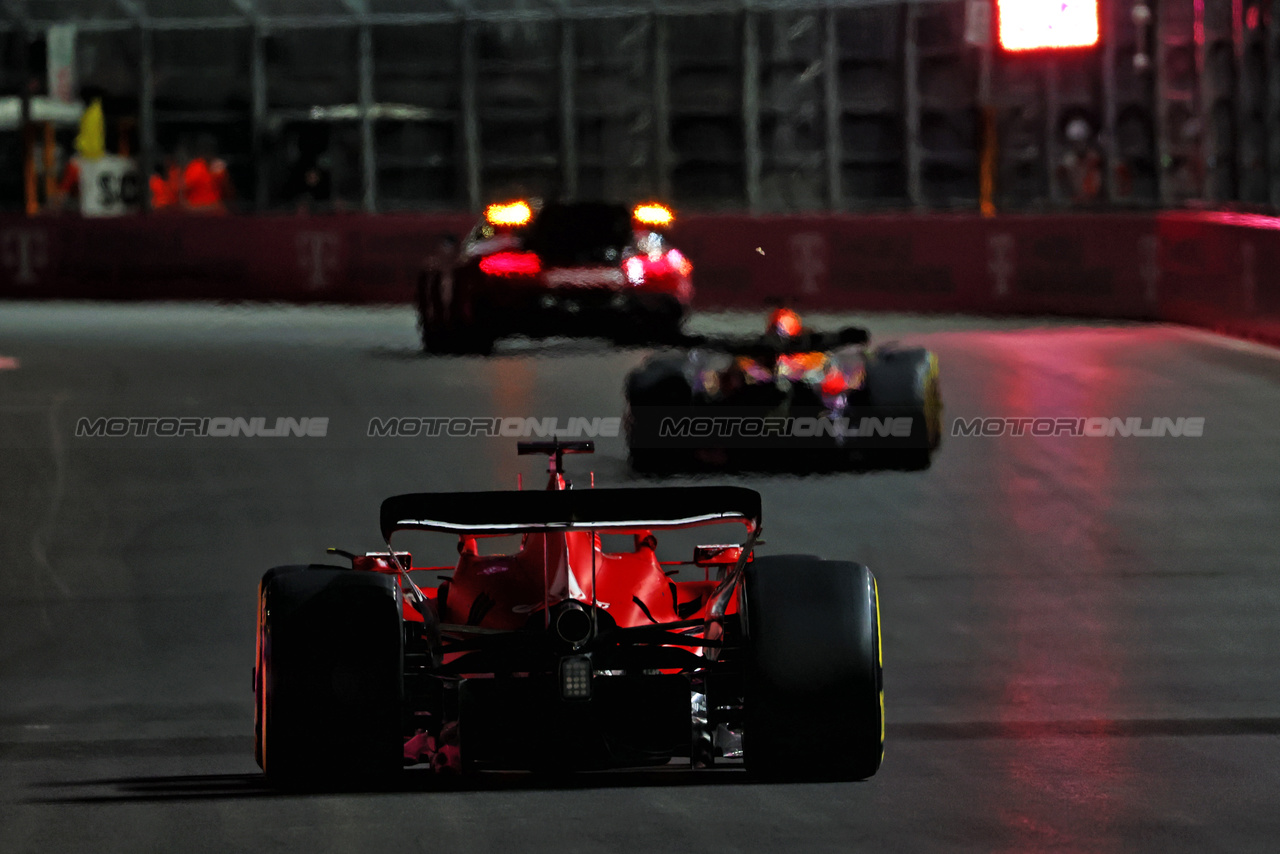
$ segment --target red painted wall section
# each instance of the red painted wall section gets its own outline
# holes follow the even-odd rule
[[[1160,318],[1205,327],[1233,335],[1257,339],[1280,346],[1280,218],[1243,214],[1206,212],[1202,213],[1167,213],[1158,218]]]
[[[83,220],[74,218],[0,219],[0,296],[27,298],[280,300],[288,301],[405,302],[412,296],[415,277],[440,234],[464,234],[473,224],[472,216],[420,216],[240,217],[156,215],[108,220]]]
[[[985,219],[955,215],[863,217],[692,217],[680,224],[676,237],[694,262],[699,304],[751,308],[772,297],[788,299],[804,307],[935,312],[1062,313],[1090,316],[1153,317],[1156,309],[1147,292],[1155,228],[1151,216],[1052,216]],[[1144,266],[1140,248],[1146,247],[1148,264]]]
[[[691,215],[677,221],[672,237],[694,263],[698,307],[756,310],[779,298],[802,309],[879,310],[997,314],[1042,314],[1173,320],[1280,343],[1280,218],[1203,211],[1158,214],[1073,214],[982,217],[944,214],[771,216]],[[408,303],[415,281],[443,235],[463,236],[475,221],[467,215],[355,215],[232,217],[157,215],[112,220],[0,217],[0,298],[277,300],[295,302]]]

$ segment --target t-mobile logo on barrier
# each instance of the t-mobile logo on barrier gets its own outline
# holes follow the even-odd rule
[[[1257,276],[1256,272],[1257,260],[1255,247],[1250,243],[1245,243],[1240,246],[1241,270],[1242,307],[1244,311],[1252,313],[1256,308]]]
[[[1008,295],[1012,278],[1015,272],[1015,260],[1014,256],[1015,244],[1014,236],[1007,233],[996,233],[988,236],[988,269],[993,281],[993,291],[995,296],[1000,297]]]
[[[800,281],[800,294],[817,294],[820,289],[820,282],[824,281],[828,273],[827,254],[827,244],[823,234],[816,232],[799,232],[791,236],[789,242],[793,269]]]
[[[38,272],[48,264],[48,240],[46,232],[40,229],[17,228],[5,230],[0,234],[0,258],[6,268],[12,271],[13,282],[22,285],[32,285],[38,282]]]
[[[1139,271],[1144,287],[1144,297],[1147,302],[1153,304],[1157,302],[1159,282],[1161,272],[1159,263],[1160,243],[1157,235],[1151,234],[1141,236],[1138,241]]]
[[[308,287],[313,290],[324,289],[329,283],[329,273],[338,267],[339,236],[332,232],[313,232],[307,231],[296,234],[296,243],[299,265],[308,278]]]

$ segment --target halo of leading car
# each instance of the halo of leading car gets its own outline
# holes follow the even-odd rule
[[[538,338],[557,335],[606,337],[629,343],[677,338],[693,297],[692,264],[670,241],[668,233],[675,219],[668,207],[652,202],[629,209],[623,205],[593,202],[563,203],[519,200],[490,206],[460,246],[447,246],[420,274],[416,298],[419,328],[424,349],[429,352],[488,352],[499,338],[518,333]]]
[[[288,786],[389,780],[406,764],[462,772],[490,769],[578,770],[659,765],[684,757],[694,768],[743,759],[748,770],[766,779],[862,779],[877,772],[883,753],[883,683],[876,579],[864,565],[803,555],[757,556],[762,526],[760,494],[740,487],[574,489],[564,473],[563,455],[592,451],[591,442],[521,444],[519,452],[548,455],[547,490],[411,494],[387,498],[380,511],[386,552],[347,556],[352,565],[282,566],[267,571],[259,586],[257,657],[254,670],[256,759],[272,782]],[[437,531],[457,537],[459,560],[452,567],[421,567],[389,543],[398,530]],[[714,525],[719,531],[681,561],[659,561],[658,538],[673,530]],[[485,554],[480,547],[490,537],[516,534],[521,545],[509,554]],[[740,533],[731,543],[720,533],[727,525]],[[604,534],[626,546],[605,548]],[[431,587],[422,578],[448,572]]]

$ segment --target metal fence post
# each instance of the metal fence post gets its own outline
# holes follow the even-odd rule
[[[377,211],[377,165],[376,158],[373,109],[374,101],[374,62],[371,26],[366,22],[358,27],[359,65],[359,96],[363,207],[366,212],[373,213]]]
[[[1100,38],[1102,42],[1101,63],[1101,82],[1103,106],[1102,129],[1102,143],[1104,159],[1103,184],[1102,188],[1105,201],[1115,201],[1118,196],[1115,178],[1119,162],[1118,142],[1116,136],[1117,113],[1116,72],[1117,51],[1115,42],[1117,30],[1117,3],[1113,0],[1100,0]]]
[[[844,206],[842,183],[842,168],[843,146],[841,126],[841,106],[839,89],[840,56],[837,38],[837,17],[835,9],[830,7],[825,10],[824,18],[823,69],[824,104],[826,137],[825,143],[826,176],[828,187],[828,207],[832,210],[842,210]]]
[[[904,122],[905,161],[908,200],[913,208],[924,207],[923,181],[922,176],[920,123],[921,117],[921,101],[919,85],[919,51],[917,37],[919,6],[915,0],[909,0],[905,5],[904,45],[903,50]]]
[[[156,127],[154,105],[154,57],[153,30],[144,20],[139,27],[140,48],[139,53],[139,136],[141,189],[145,209],[150,210],[151,205],[150,192],[150,176],[154,173],[157,161],[156,142]]]
[[[253,148],[252,153],[255,177],[254,198],[256,211],[265,211],[269,205],[269,166],[266,142],[267,130],[267,115],[266,32],[261,25],[255,23],[251,37],[251,117]]]
[[[1046,178],[1049,191],[1049,201],[1054,207],[1062,204],[1064,200],[1058,174],[1059,149],[1057,124],[1060,108],[1058,63],[1056,57],[1050,56],[1045,59],[1044,75],[1045,87],[1045,120],[1043,129]]]
[[[744,156],[746,201],[749,212],[758,214],[761,202],[761,181],[762,163],[760,141],[760,69],[758,19],[758,14],[748,9],[744,13],[743,42],[743,83],[742,98],[744,137]]]
[[[1268,178],[1268,194],[1270,205],[1274,208],[1280,208],[1280,17],[1280,0],[1272,0],[1270,7],[1270,21],[1265,52],[1266,58],[1266,72],[1265,117]]]
[[[671,180],[672,162],[670,143],[670,112],[669,89],[670,78],[668,36],[668,18],[656,13],[653,20],[653,115],[655,184],[659,197],[664,200],[670,199],[672,194]]]
[[[561,45],[559,69],[560,99],[560,137],[562,180],[562,195],[567,201],[576,199],[578,190],[577,127],[575,97],[576,74],[577,70],[576,57],[575,25],[572,19],[565,18],[561,23]]]
[[[473,212],[478,212],[481,204],[481,162],[476,90],[477,65],[476,52],[476,29],[478,24],[469,18],[463,22],[461,53],[461,82],[460,93],[463,130],[463,153],[468,207]]]

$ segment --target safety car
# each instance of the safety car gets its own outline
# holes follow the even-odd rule
[[[596,202],[541,202],[535,199],[490,204],[479,222],[459,245],[447,244],[434,254],[420,274],[415,299],[423,349],[432,353],[488,353],[499,339],[512,335],[598,337],[633,343],[669,340],[678,336],[693,298],[692,263],[669,239],[675,216],[667,206],[652,202],[633,206]]]

